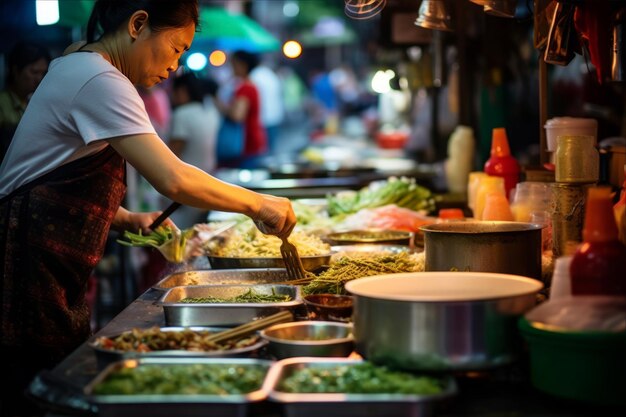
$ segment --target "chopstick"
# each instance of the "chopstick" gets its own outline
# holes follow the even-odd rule
[[[168,218],[173,212],[181,206],[181,204],[177,202],[173,202],[161,213],[163,214],[159,215],[149,227],[149,229],[153,230],[155,229],[162,224],[164,220]]]
[[[285,310],[274,314],[236,327],[231,329],[227,330],[208,336],[205,340],[208,342],[218,343],[233,339],[242,337],[275,324],[293,321],[294,319],[293,314],[289,311]]]

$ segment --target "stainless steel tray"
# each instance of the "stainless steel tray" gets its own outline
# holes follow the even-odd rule
[[[175,365],[202,364],[216,364],[250,366],[262,366],[269,369],[271,362],[264,360],[240,358],[236,359],[180,358],[146,358],[142,359],[129,359],[112,364],[102,371],[85,387],[84,391],[91,403],[96,405],[99,416],[132,417],[147,415],[154,417],[169,417],[179,415],[195,417],[204,417],[209,416],[228,417],[233,416],[242,417],[246,416],[249,404],[266,399],[266,393],[260,389],[245,394],[233,395],[99,395],[93,394],[95,386],[103,381],[111,373],[120,369],[148,365]]]
[[[373,244],[381,244],[410,245],[413,235],[413,233],[406,231],[383,230],[375,229],[370,229],[366,230],[356,230],[336,232],[328,234],[325,238],[337,245]]]
[[[205,351],[175,350],[164,350],[147,352],[125,351],[106,349],[97,344],[97,339],[104,336],[100,334],[98,337],[94,336],[89,340],[88,345],[93,348],[96,354],[99,369],[103,369],[112,363],[126,359],[157,358],[212,358],[243,357],[247,356],[257,351],[266,345],[267,341],[261,338],[255,343],[245,347],[226,350]],[[185,330],[217,332],[225,330],[220,327],[205,327],[195,326],[193,327],[161,327],[159,330],[163,332],[175,332]],[[115,338],[126,332],[106,336],[104,337]]]
[[[363,361],[343,358],[290,358],[279,361],[273,365],[267,375],[262,389],[267,392],[269,400],[283,404],[286,417],[318,417],[322,415],[327,415],[347,417],[363,417],[367,416],[378,417],[388,416],[392,417],[405,416],[418,417],[430,415],[435,402],[448,398],[455,394],[457,390],[455,380],[447,376],[445,391],[435,395],[381,394],[312,393],[286,393],[277,390],[279,383],[296,370],[309,367],[329,368],[341,365],[356,364]]]
[[[195,270],[171,274],[162,279],[153,286],[153,288],[160,289],[169,289],[177,286],[206,285],[260,284],[279,283],[290,279],[287,274],[285,268],[258,268],[256,269],[225,269],[203,270]]]
[[[212,269],[227,269],[250,268],[286,268],[283,259],[279,257],[253,257],[249,258],[231,257],[225,257],[208,255],[208,259]],[[313,271],[324,265],[328,265],[331,257],[331,253],[323,255],[309,256],[301,256],[302,263],[305,270]]]
[[[360,253],[375,254],[375,255],[388,253],[395,254],[403,252],[413,252],[409,246],[405,245],[374,244],[357,244],[355,245],[342,245],[332,246],[331,249],[335,256],[342,253],[358,252]]]
[[[162,296],[158,302],[164,309],[166,325],[171,326],[232,326],[246,323],[256,319],[271,315],[282,310],[294,309],[302,305],[302,301],[299,287],[290,285],[216,285],[175,287],[170,289]],[[196,298],[209,296],[225,298],[233,297],[251,289],[261,294],[269,294],[273,291],[277,294],[289,294],[293,301],[270,303],[182,303],[181,300],[188,297]]]

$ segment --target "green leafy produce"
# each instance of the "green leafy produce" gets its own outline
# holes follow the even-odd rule
[[[187,241],[195,235],[196,231],[192,228],[181,231],[167,226],[160,226],[147,235],[143,235],[141,231],[135,233],[125,230],[122,238],[127,240],[118,239],[117,242],[125,246],[152,247],[159,249],[168,260],[179,263],[183,261],[185,257]]]
[[[430,190],[417,184],[414,178],[400,177],[402,178],[390,177],[386,182],[368,186],[354,193],[348,193],[333,195],[327,195],[328,211],[331,216],[350,214],[355,213],[362,209],[379,207],[392,204],[418,211],[422,210],[430,212],[435,209],[435,200]]]
[[[234,297],[228,298],[215,297],[211,296],[205,297],[190,297],[180,300],[181,303],[264,303],[287,302],[292,300],[291,296],[287,294],[276,294],[274,289],[272,289],[272,294],[262,294],[250,289],[244,293]]]
[[[410,373],[391,370],[383,366],[376,366],[368,362],[363,362],[352,365],[339,365],[328,367],[306,367],[297,370],[279,383],[279,391],[291,393],[373,393],[429,395],[441,393],[443,389],[443,383],[438,379],[431,377],[414,375]]]
[[[132,368],[124,368],[112,373],[102,382],[95,387],[94,394],[99,395],[171,395],[175,394],[184,395],[237,395],[249,393],[260,389],[267,370],[264,366],[258,365],[250,366],[226,364],[194,364],[184,365],[158,364],[147,364]]]

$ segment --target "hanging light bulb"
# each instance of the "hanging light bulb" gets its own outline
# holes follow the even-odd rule
[[[356,19],[367,19],[372,17],[380,13],[385,6],[387,0],[345,0],[345,14],[351,18]]]

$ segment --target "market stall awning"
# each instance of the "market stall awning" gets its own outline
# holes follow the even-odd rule
[[[275,51],[280,48],[280,41],[272,34],[255,21],[247,16],[242,14],[234,14],[222,8],[210,7],[202,7],[200,13],[200,25],[194,41],[194,46],[204,48],[223,49],[221,50],[232,51],[239,49],[257,53]]]

